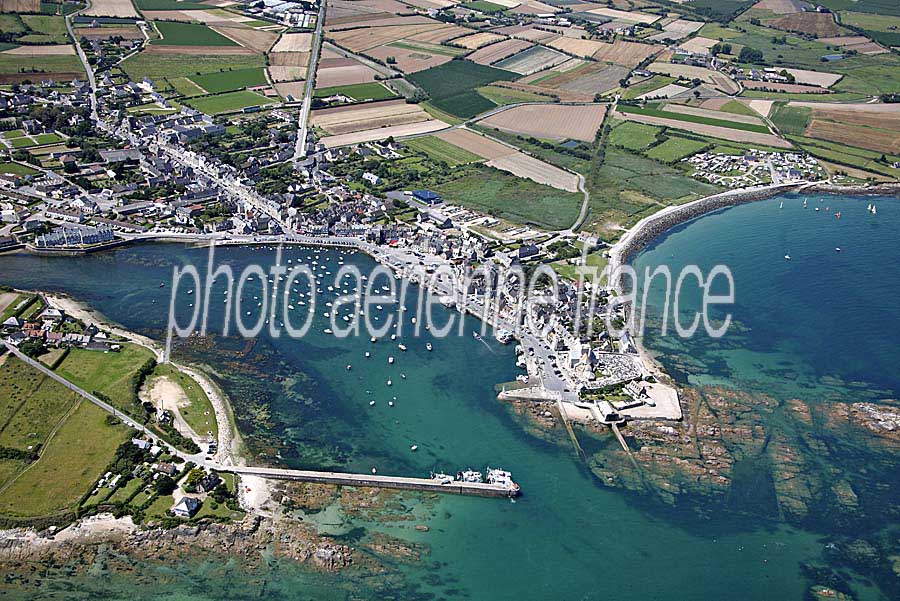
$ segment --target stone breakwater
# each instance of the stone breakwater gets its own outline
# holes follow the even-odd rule
[[[630,258],[654,240],[673,227],[720,209],[741,204],[765,199],[797,189],[798,184],[773,186],[750,190],[730,191],[707,197],[681,205],[664,209],[642,220],[626,233],[610,251],[610,273],[614,274],[616,269],[627,263]],[[620,283],[617,279],[614,286],[619,287]]]

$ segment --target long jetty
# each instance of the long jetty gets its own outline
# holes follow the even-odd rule
[[[454,481],[445,483],[432,479],[360,474],[298,470],[278,468],[228,465],[206,459],[203,452],[192,454],[183,452],[166,445],[167,451],[195,464],[221,472],[235,473],[265,478],[350,486],[414,490],[488,497],[506,497],[517,496],[519,490],[512,490],[502,485],[487,483]],[[95,405],[114,416],[130,427],[149,437],[158,438],[158,434],[125,415],[114,407],[96,396],[82,389],[45,366],[20,352],[16,347],[8,343],[4,343],[6,350],[23,362],[66,387]]]
[[[256,476],[265,478],[350,486],[413,490],[488,497],[508,497],[517,496],[518,492],[501,485],[481,482],[464,482],[455,480],[444,483],[436,479],[416,478],[331,472],[325,472],[276,468],[237,466],[221,466],[220,471]]]

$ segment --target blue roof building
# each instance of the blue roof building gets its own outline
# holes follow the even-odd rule
[[[414,198],[419,201],[430,205],[439,203],[441,200],[440,196],[436,193],[432,191],[428,190],[416,190],[412,192]]]

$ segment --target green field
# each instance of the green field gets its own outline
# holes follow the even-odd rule
[[[652,159],[657,160],[663,163],[673,163],[698,152],[707,146],[708,143],[681,137],[671,136],[669,139],[645,152],[646,156]]]
[[[386,46],[391,47],[409,50],[418,50],[426,53],[453,57],[465,54],[470,51],[466,49],[414,41],[402,40],[401,41],[393,42]]]
[[[0,54],[0,73],[33,73],[32,80],[36,82],[40,81],[43,74],[58,73],[74,73],[83,76],[84,71],[78,56],[56,55],[22,55]]]
[[[21,33],[26,31],[26,28],[22,19],[18,14],[0,13],[0,31],[7,33]]]
[[[677,169],[645,157],[636,155],[624,150],[607,148],[603,164],[588,180],[588,186],[591,193],[589,227],[610,238],[617,237],[620,232],[611,228],[611,223],[629,227],[645,216],[660,209],[660,205],[677,204],[718,192],[719,188],[693,179]]]
[[[141,81],[145,76],[155,80],[170,80],[181,77],[189,77],[203,74],[265,66],[263,55],[238,55],[228,56],[187,54],[164,55],[152,55],[142,52],[131,57],[122,63],[121,67],[132,80]]]
[[[169,364],[157,365],[153,373],[147,378],[146,385],[151,386],[156,378],[165,377],[177,383],[184,392],[189,402],[187,406],[179,407],[178,411],[187,424],[199,435],[205,439],[207,431],[212,431],[214,439],[218,439],[218,431],[212,404],[206,394],[198,383],[193,378]]]
[[[482,161],[481,157],[438,138],[433,136],[427,136],[404,141],[405,146],[426,154],[433,160],[444,162],[451,167],[463,164]]]
[[[50,433],[78,400],[78,395],[14,357],[7,357],[0,367],[0,447],[12,448],[22,451],[35,451],[43,444]]]
[[[189,76],[188,79],[208,93],[213,94],[251,87],[267,85],[264,69],[259,67],[224,71],[199,75]]]
[[[553,102],[553,98],[529,92],[489,85],[476,88],[477,92],[495,104],[499,106],[524,102]]]
[[[643,82],[630,86],[623,91],[622,100],[632,100],[638,97],[656,90],[675,82],[676,79],[668,76],[660,75],[656,75]]]
[[[431,103],[438,109],[463,118],[469,118],[496,107],[494,103],[477,93],[474,89],[501,80],[511,80],[519,76],[515,73],[480,65],[464,60],[453,60],[442,65],[408,75],[407,79],[425,91],[431,99]]]
[[[463,3],[461,6],[468,9],[480,11],[480,12],[489,14],[494,13],[498,13],[507,10],[507,7],[484,0],[475,0],[475,1]]]
[[[162,39],[153,41],[154,45],[194,46],[238,46],[237,43],[202,24],[161,21],[153,21],[154,25],[162,35]]]
[[[582,199],[580,194],[570,193],[514,176],[490,167],[479,165],[466,166],[461,177],[434,187],[446,201],[476,209],[500,218],[519,223],[530,223],[546,229],[561,229],[571,226],[577,217]]]
[[[133,387],[133,376],[148,360],[153,358],[153,353],[144,347],[132,344],[123,344],[121,351],[107,353],[73,348],[56,370],[58,374],[89,392],[99,391],[111,399],[110,403],[122,411],[133,413],[137,411],[137,392]]]
[[[116,449],[127,438],[129,430],[122,425],[112,426],[106,423],[107,412],[88,402],[83,400],[48,441],[39,460],[33,463],[5,486],[0,493],[0,513],[7,516],[26,518],[46,516],[72,510],[81,497],[100,476],[113,457]]]
[[[349,97],[357,101],[382,100],[396,97],[395,93],[382,84],[377,82],[370,82],[350,85],[329,87],[317,89],[313,92],[315,97],[326,97],[339,94]]]
[[[0,173],[4,173],[23,176],[36,174],[38,170],[17,163],[5,162],[0,164]]]
[[[657,134],[661,131],[661,128],[640,123],[625,121],[614,127],[610,133],[609,138],[609,144],[637,151],[645,149],[656,141]]]
[[[255,92],[247,91],[237,91],[217,95],[197,97],[192,98],[182,101],[186,104],[205,113],[212,115],[242,110],[243,108],[260,105],[259,106],[275,103],[275,101]]]
[[[22,148],[26,148],[37,145],[37,142],[33,141],[30,137],[20,137],[8,140],[12,147],[17,149]]]
[[[619,105],[618,110],[622,113],[643,115],[680,121],[703,124],[758,133],[769,133],[768,127],[762,125],[737,122],[695,115],[681,113],[671,112],[647,106],[642,108],[628,105]]]
[[[33,137],[40,145],[56,143],[63,141],[63,138],[59,135],[55,133],[43,133],[34,135]]]
[[[776,104],[771,116],[771,120],[780,131],[784,134],[802,135],[808,125],[811,118],[812,109],[804,107],[795,107],[783,104]]]

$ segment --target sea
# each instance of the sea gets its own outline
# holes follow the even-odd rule
[[[849,536],[824,518],[794,523],[771,514],[695,498],[671,506],[642,493],[608,488],[573,449],[564,432],[542,436],[497,396],[497,384],[516,379],[514,348],[470,334],[482,326],[469,317],[456,336],[437,338],[430,331],[371,342],[367,335],[336,338],[324,313],[335,308],[318,305],[308,336],[298,340],[264,331],[251,341],[221,334],[226,297],[224,279],[211,292],[209,333],[175,344],[174,356],[204,365],[233,402],[235,419],[255,459],[292,467],[427,477],[430,472],[499,467],[510,470],[524,493],[516,500],[402,494],[390,509],[394,518],[345,512],[338,506],[296,516],[338,541],[362,548],[383,533],[415,544],[421,552],[414,561],[385,560],[386,571],[377,575],[351,570],[331,575],[274,558],[248,569],[235,557],[183,559],[173,563],[144,558],[128,563],[101,561],[85,570],[52,565],[2,587],[9,598],[106,599],[495,599],[499,600],[808,599],[813,585],[830,584],[864,601],[888,599],[898,590],[883,567],[871,569],[834,557],[833,542]],[[705,272],[718,264],[727,265],[734,277],[735,305],[716,307],[719,319],[731,312],[732,326],[723,338],[662,336],[656,330],[664,309],[662,289],[651,287],[646,305],[648,326],[640,341],[683,387],[728,387],[781,399],[800,398],[810,403],[894,399],[900,386],[900,288],[897,198],[789,195],[721,210],[672,229],[633,258],[637,271],[665,264],[674,271],[695,263]],[[148,244],[77,257],[0,256],[0,282],[17,287],[64,292],[132,331],[165,340],[173,268],[193,264],[205,273],[208,250],[173,244]],[[376,265],[370,257],[345,251],[294,247],[283,249],[283,261],[311,265],[322,278],[333,278],[341,267],[355,266],[367,274]],[[229,264],[236,273],[255,263],[270,268],[277,252],[271,247],[217,248],[216,265]],[[855,522],[855,536],[896,540],[897,519],[873,514],[869,521]],[[895,472],[867,475],[871,485],[884,484],[881,500],[897,502]],[[182,319],[202,300],[203,286],[188,295],[183,284],[175,302]],[[701,306],[699,291],[686,289],[678,309],[686,313]],[[249,286],[240,292],[245,313],[266,294]],[[618,443],[610,437],[590,440],[591,452],[613,451]],[[400,317],[407,328],[419,307],[411,294]],[[437,319],[461,318],[452,309],[436,306]],[[323,286],[321,302],[341,291]],[[863,444],[852,464],[866,456]],[[865,209],[875,201],[877,217]]]

